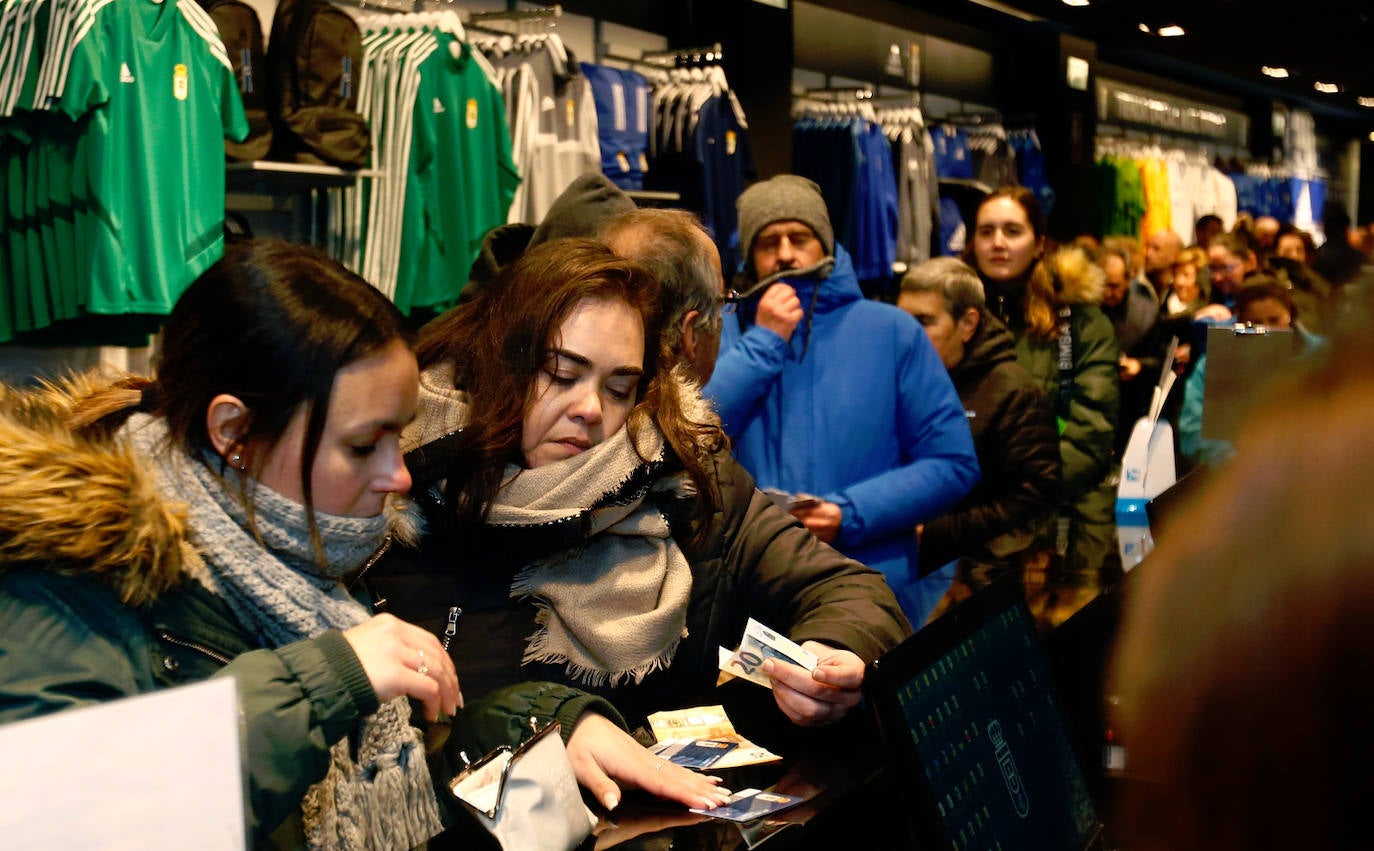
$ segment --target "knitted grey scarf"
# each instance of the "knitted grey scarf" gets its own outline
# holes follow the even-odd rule
[[[347,593],[339,581],[379,547],[388,531],[387,517],[353,518],[315,513],[326,563],[319,565],[309,536],[305,508],[226,466],[222,479],[215,471],[221,462],[212,456],[198,462],[170,444],[164,419],[135,413],[122,430],[127,440],[151,465],[164,499],[186,504],[191,544],[209,569],[196,577],[225,599],[242,622],[256,633],[263,646],[273,648],[314,636],[330,628],[347,629],[368,619],[370,612]],[[420,735],[409,723],[410,711],[407,699],[397,697],[364,721],[355,759],[346,737],[331,748],[331,765],[324,779],[309,789],[301,805],[308,846],[313,849],[409,849],[423,844],[443,829]],[[238,495],[246,484],[254,506],[252,526]]]

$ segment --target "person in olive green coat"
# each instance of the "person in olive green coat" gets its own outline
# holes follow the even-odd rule
[[[411,487],[398,444],[401,429],[416,413],[419,372],[402,316],[377,291],[317,251],[265,240],[236,244],[183,294],[164,329],[157,379],[81,377],[29,390],[0,388],[0,722],[10,722],[219,676],[234,676],[243,715],[250,838],[253,847],[406,848],[421,845],[462,815],[443,785],[456,769],[460,748],[476,758],[498,744],[515,744],[529,717],[561,721],[578,779],[610,807],[620,781],[698,805],[725,797],[709,780],[673,766],[667,770],[617,726],[621,719],[610,705],[572,689],[544,684],[519,684],[465,711],[453,663],[433,635],[390,615],[372,615],[364,588],[346,585],[407,529],[395,499]],[[431,759],[411,717],[413,700],[429,722],[452,716],[455,732]]]
[[[1067,247],[1045,256],[1045,220],[1034,195],[1023,187],[1001,187],[982,200],[977,211],[969,261],[984,282],[989,310],[1005,323],[1014,336],[1017,359],[1049,398],[1058,418],[1062,467],[1061,501],[1054,536],[1064,579],[1096,581],[1099,571],[1116,553],[1114,520],[1113,447],[1121,397],[1118,370],[1119,350],[1113,326],[1098,306],[1102,299],[1103,275],[1080,248]]]

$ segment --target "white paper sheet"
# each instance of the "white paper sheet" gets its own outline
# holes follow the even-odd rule
[[[233,679],[222,676],[202,683],[0,726],[0,845],[7,849],[195,849],[199,851],[242,851],[247,846],[238,703]]]

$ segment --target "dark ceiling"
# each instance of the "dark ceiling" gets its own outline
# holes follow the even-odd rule
[[[1140,70],[1179,68],[1181,63],[1207,70],[1198,77],[1205,84],[1208,72],[1233,78],[1227,81],[1297,103],[1316,112],[1366,123],[1374,130],[1374,109],[1358,106],[1357,97],[1374,98],[1374,3],[1369,0],[1299,0],[1284,4],[1239,0],[1093,0],[1089,6],[1071,7],[1058,0],[1002,0],[1003,4],[1053,21],[1066,30],[1094,41],[1105,56],[1118,55]],[[1187,33],[1181,37],[1166,38],[1140,31],[1141,23],[1155,31],[1168,24],[1180,25]],[[1261,75],[1261,65],[1286,67],[1291,75],[1284,81]],[[1316,82],[1339,84],[1341,92],[1323,95],[1313,88]]]

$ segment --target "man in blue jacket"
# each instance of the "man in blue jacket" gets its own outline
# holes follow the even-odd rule
[[[898,596],[916,580],[919,562],[915,529],[957,503],[980,478],[966,415],[944,367],[920,325],[896,307],[864,299],[847,252],[835,243],[827,208],[815,182],[785,174],[753,185],[739,197],[740,236],[746,264],[736,288],[745,296],[737,313],[723,322],[719,360],[705,392],[715,403],[740,461],[762,488],[817,497],[792,511],[817,536],[853,558],[882,571]]]

